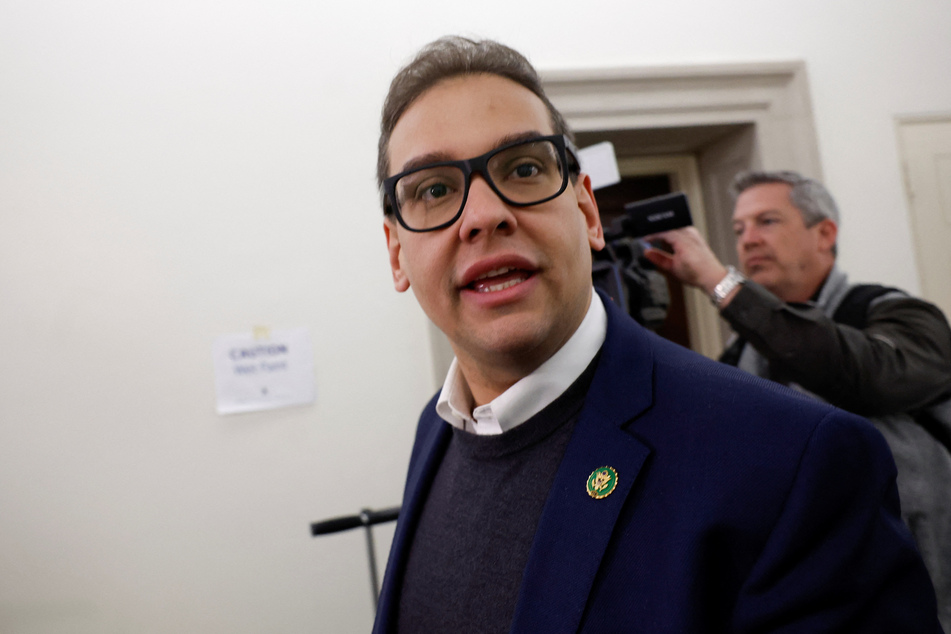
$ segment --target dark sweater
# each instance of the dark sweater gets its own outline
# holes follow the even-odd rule
[[[478,436],[456,428],[432,485],[414,537],[402,583],[398,622],[399,633],[478,633],[509,632],[522,578],[536,528],[548,493],[579,414],[597,362],[597,357],[574,383],[561,396],[529,420],[502,435]]]

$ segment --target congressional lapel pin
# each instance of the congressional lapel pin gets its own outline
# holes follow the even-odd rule
[[[618,480],[618,475],[615,469],[609,466],[605,466],[597,469],[589,476],[586,487],[588,493],[592,498],[599,499],[605,498],[615,490]]]

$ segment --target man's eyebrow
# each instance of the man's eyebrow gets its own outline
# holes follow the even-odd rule
[[[766,209],[745,218],[732,220],[732,230],[735,232],[742,230],[743,225],[750,223],[759,223],[767,219],[778,217],[781,219],[783,218],[782,214],[776,209]]]
[[[527,140],[538,137],[545,136],[544,134],[536,130],[532,130],[524,132],[511,134],[499,139],[495,147],[497,148],[509,144]]]
[[[735,224],[744,222],[749,221],[755,221],[760,219],[764,216],[771,214],[782,214],[778,209],[771,208],[767,208],[750,215],[743,218],[735,219],[734,218],[732,222]]]
[[[442,152],[431,152],[413,158],[405,163],[401,168],[398,173],[404,172],[435,163],[450,161],[454,160],[448,153]]]
[[[413,158],[403,164],[399,172],[400,173],[437,163],[458,160],[453,158],[447,152],[431,152]],[[536,130],[528,131],[510,134],[499,138],[493,148],[496,149],[505,145],[538,137],[545,135]]]

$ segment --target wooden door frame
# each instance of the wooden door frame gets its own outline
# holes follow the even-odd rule
[[[731,225],[733,202],[727,187],[733,175],[744,169],[790,169],[821,180],[822,172],[805,64],[802,60],[758,63],[561,70],[541,72],[545,92],[578,135],[593,140],[628,140],[627,146],[618,151],[619,161],[661,155],[692,155],[697,157],[699,192],[690,196],[692,207],[702,209],[703,232],[714,251],[726,263],[737,263]],[[695,348],[708,356],[717,356],[730,330],[695,293],[687,306],[695,308],[698,330]],[[630,142],[631,132],[641,132],[644,143]],[[714,128],[723,132],[712,142],[708,132]]]

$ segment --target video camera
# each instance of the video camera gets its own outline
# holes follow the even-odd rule
[[[656,329],[664,323],[670,303],[670,295],[666,279],[643,255],[645,249],[644,236],[692,225],[692,220],[686,195],[681,192],[625,204],[623,216],[615,220],[605,231],[606,248],[593,254],[592,276],[595,287],[605,292],[617,304],[641,324],[650,329]]]

